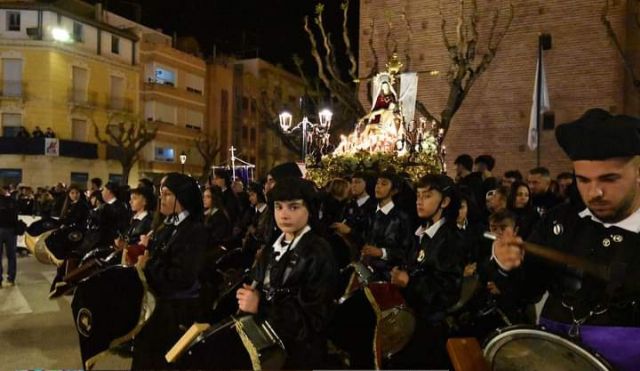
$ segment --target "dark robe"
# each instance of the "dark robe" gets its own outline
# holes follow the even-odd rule
[[[132,369],[169,369],[179,367],[174,364],[168,364],[164,358],[165,354],[194,322],[200,319],[200,310],[199,293],[200,287],[199,276],[204,248],[207,240],[205,228],[201,222],[189,216],[176,226],[170,225],[162,227],[153,238],[150,249],[152,253],[144,269],[144,273],[150,290],[156,298],[156,306],[152,315],[134,341],[134,352]]]

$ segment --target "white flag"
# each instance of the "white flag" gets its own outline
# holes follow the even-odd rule
[[[414,119],[415,111],[415,104],[417,97],[418,76],[416,72],[401,73],[400,82],[400,96],[399,100],[401,103],[402,115],[406,124]]]
[[[537,117],[543,113],[550,110],[550,104],[543,62],[540,58],[537,63],[534,87],[532,107],[531,108],[530,123],[528,133],[528,146],[530,150],[536,150],[538,143],[538,136]],[[537,95],[540,88],[542,89],[541,94],[541,107],[538,107]],[[541,87],[538,86],[539,79],[541,83]],[[537,78],[541,73],[541,79]]]

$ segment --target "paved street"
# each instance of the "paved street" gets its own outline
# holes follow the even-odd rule
[[[55,274],[55,267],[39,263],[32,257],[18,257],[18,274],[15,287],[3,287],[0,291],[0,359],[2,370],[45,369],[81,369],[78,339],[73,322],[70,304],[73,297],[69,296],[50,301],[47,297],[51,282]],[[109,355],[97,363],[96,369],[120,370],[129,368],[129,360]],[[6,271],[6,258],[3,262]]]

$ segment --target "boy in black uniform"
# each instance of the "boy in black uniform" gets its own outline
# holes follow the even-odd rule
[[[449,366],[445,345],[447,330],[444,320],[447,309],[456,303],[460,295],[465,250],[463,236],[456,225],[460,202],[453,180],[445,175],[430,174],[421,178],[417,185],[417,214],[425,222],[415,231],[414,250],[408,263],[408,268],[394,267],[391,273],[391,283],[402,288],[406,300],[416,313],[416,328],[411,340],[403,350],[394,356],[391,361],[393,368],[439,368]]]
[[[338,275],[336,265],[329,245],[311,229],[317,221],[317,202],[315,190],[310,182],[299,178],[286,178],[277,182],[269,197],[278,227],[282,232],[273,245],[266,249],[259,259],[253,275],[258,287],[254,288],[245,284],[237,293],[239,309],[244,312],[253,314],[268,321],[284,344],[287,351],[287,358],[284,368],[295,369],[316,369],[325,367],[327,325],[333,312],[333,299]]]
[[[560,126],[556,129],[556,139],[573,162],[578,189],[586,207],[581,210],[569,204],[562,205],[548,213],[536,227],[529,238],[530,242],[544,245],[571,255],[578,256],[602,268],[600,274],[582,266],[569,266],[538,258],[532,254],[525,254],[522,240],[509,230],[493,245],[493,260],[512,281],[516,291],[534,303],[546,289],[550,293],[541,314],[540,323],[549,330],[571,336],[596,351],[617,368],[625,370],[637,369],[640,362],[640,218],[640,119],[620,115],[614,116],[601,109],[591,109],[576,121]]]
[[[404,264],[411,249],[412,243],[410,227],[411,223],[407,215],[394,205],[393,198],[398,192],[401,180],[395,172],[385,171],[379,175],[375,189],[378,206],[375,213],[370,217],[364,236],[364,245],[361,251],[362,255],[375,270],[377,274],[388,280],[388,274],[392,267]]]

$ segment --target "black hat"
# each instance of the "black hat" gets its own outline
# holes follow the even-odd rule
[[[309,212],[309,224],[313,226],[317,220],[320,201],[320,194],[316,189],[314,183],[308,180],[297,177],[286,177],[279,180],[269,194],[269,200],[272,210],[274,210],[273,205],[274,201],[284,201],[303,200]]]
[[[152,188],[147,186],[142,186],[133,189],[129,192],[132,194],[136,194],[140,195],[144,197],[146,201],[146,210],[155,210],[156,202],[156,198],[154,192]]]
[[[302,178],[303,174],[297,164],[293,162],[287,162],[278,165],[272,168],[269,173],[276,182],[277,182],[281,179],[288,177],[293,177]]]
[[[103,186],[116,196],[116,198],[118,198],[121,190],[121,186],[114,182],[110,181]]]
[[[196,180],[193,178],[183,174],[177,173],[169,173],[163,185],[175,194],[176,198],[180,203],[184,209],[188,210],[191,216],[197,218],[202,216],[204,209],[201,193]]]
[[[587,111],[577,120],[566,124],[560,125],[556,128],[556,138],[559,144],[572,161],[585,160],[603,160],[616,157],[627,157],[640,155],[640,120],[631,116],[621,115],[612,115],[603,109],[595,108]]]
[[[396,173],[394,169],[388,169],[383,171],[378,174],[378,178],[382,178],[387,179],[392,182],[392,184],[394,189],[399,189],[401,185],[402,181],[400,176]]]

